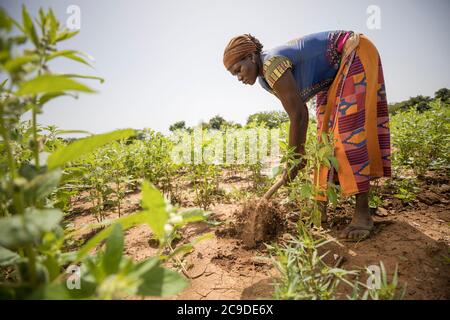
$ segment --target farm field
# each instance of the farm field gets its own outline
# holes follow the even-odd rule
[[[447,176],[430,173],[421,189],[424,196],[414,202],[414,206],[405,206],[396,198],[385,202],[384,210],[375,214],[376,233],[369,241],[354,243],[337,240],[326,245],[322,252],[330,251],[327,262],[334,264],[334,254],[344,258],[341,268],[351,269],[375,264],[382,260],[388,270],[394,270],[397,263],[399,271],[399,282],[407,285],[407,293],[404,299],[449,299],[449,280],[448,266],[445,262],[449,244],[448,223],[450,219],[448,205],[450,188]],[[195,238],[209,232],[214,232],[216,236],[198,243],[193,251],[183,257],[190,285],[172,299],[250,299],[271,298],[273,294],[273,283],[279,277],[279,273],[268,258],[268,252],[263,244],[253,249],[247,249],[240,238],[238,221],[241,202],[234,200],[211,205],[212,219],[223,224],[216,227],[203,222],[198,222],[182,229],[179,245],[191,241]],[[140,260],[153,256],[157,250],[149,240],[152,236],[149,228],[141,226],[127,230],[125,237],[125,253],[134,259]],[[294,209],[285,204],[279,208],[282,227],[273,225],[274,229],[279,229],[270,242],[281,243],[288,241],[295,232],[298,218]],[[333,211],[327,229],[330,238],[337,237],[338,231],[350,220],[352,207],[343,204]],[[95,222],[87,206],[81,200],[75,206],[76,215],[68,220],[74,223],[76,229]],[[248,189],[251,183],[244,172],[240,177],[227,178],[227,172],[224,172],[220,186],[226,190],[238,189],[243,190]],[[130,203],[127,210],[132,211],[139,207],[139,191],[126,196],[125,201]],[[194,192],[186,182],[185,206],[194,205],[192,198]],[[340,294],[348,293],[348,288],[342,286]],[[110,212],[108,218],[117,218],[117,213]],[[283,198],[279,196],[274,202],[282,202]]]
[[[339,234],[351,220],[355,202],[354,197],[342,197],[338,183],[329,183],[327,190],[321,190],[314,180],[314,171],[323,166],[339,170],[332,140],[324,134],[318,141],[315,118],[311,116],[307,135],[305,165],[295,179],[279,189],[270,200],[262,200],[265,193],[284,173],[300,162],[288,144],[289,119],[283,111],[251,113],[246,124],[231,123],[219,115],[191,129],[181,120],[170,127],[171,134],[164,134],[148,128],[138,129],[125,128],[99,134],[41,125],[39,119],[47,103],[63,96],[87,95],[94,92],[85,82],[105,80],[96,76],[55,72],[51,64],[53,59],[66,59],[90,65],[89,57],[78,51],[58,48],[61,42],[68,42],[79,33],[64,29],[51,10],[40,10],[33,18],[23,5],[21,21],[13,21],[2,8],[0,15],[2,82],[0,88],[0,299],[7,299],[281,299],[323,300],[332,299],[394,299],[447,300],[450,296],[450,89],[438,88],[433,97],[418,96],[389,105],[393,177],[373,181],[368,203],[376,226],[369,238],[358,242],[339,240]],[[328,220],[322,223],[317,196],[328,197]],[[312,116],[315,107],[313,102],[309,107]]]

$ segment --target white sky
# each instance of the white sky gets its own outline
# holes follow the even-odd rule
[[[141,128],[147,127],[167,133],[169,125],[183,119],[190,127],[219,113],[228,120],[244,123],[249,114],[266,110],[282,110],[282,105],[256,83],[253,87],[241,84],[226,71],[222,64],[223,49],[231,37],[244,33],[250,33],[257,37],[267,49],[303,35],[326,30],[341,29],[352,30],[366,34],[378,48],[383,64],[389,102],[397,102],[419,94],[432,96],[439,88],[450,87],[450,44],[448,39],[450,4],[448,0],[417,1],[413,0],[346,0],[339,1],[325,0],[305,1],[187,0],[181,1],[107,0],[35,0],[31,1],[1,0],[1,5],[15,18],[20,18],[22,2],[26,4],[31,14],[36,17],[38,8],[51,6],[60,20],[64,22],[70,17],[66,12],[69,5],[78,5],[81,11],[81,29],[79,35],[65,43],[61,48],[84,51],[95,58],[94,69],[66,60],[54,61],[53,66],[54,71],[96,75],[105,78],[105,83],[86,82],[100,92],[90,95],[84,94],[77,100],[70,98],[60,98],[46,106],[44,114],[39,116],[38,121],[44,124],[54,124],[63,129],[80,129],[97,133],[125,127]],[[366,25],[368,17],[366,10],[369,5],[377,5],[381,11],[381,30],[369,30]]]

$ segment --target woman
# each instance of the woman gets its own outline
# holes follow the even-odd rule
[[[337,172],[323,166],[316,175],[321,189],[325,191],[329,180],[338,180],[343,194],[347,196],[356,195],[356,205],[352,220],[341,234],[342,238],[355,241],[363,240],[369,236],[373,228],[373,221],[369,212],[368,196],[371,179],[391,176],[389,120],[382,67],[378,51],[366,36],[349,31],[329,31],[310,35],[290,41],[285,44],[266,51],[257,39],[249,34],[238,36],[231,39],[224,51],[223,62],[228,71],[241,82],[252,85],[258,80],[263,88],[273,94],[280,100],[290,119],[289,145],[294,147],[299,156],[303,154],[308,122],[308,111],[305,103],[314,96],[317,100],[318,138],[323,133],[332,134],[335,140],[334,149],[339,166]],[[282,179],[285,184],[295,177],[299,168],[295,168],[288,174],[285,169]],[[326,198],[321,197],[322,221],[326,221]]]

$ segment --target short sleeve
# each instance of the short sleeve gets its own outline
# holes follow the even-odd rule
[[[266,60],[263,65],[263,71],[264,77],[266,81],[272,89],[277,80],[281,77],[284,72],[293,66],[291,61],[287,57],[281,56],[275,56]]]

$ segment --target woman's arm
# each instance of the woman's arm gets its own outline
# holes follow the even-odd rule
[[[284,72],[282,76],[276,81],[273,87],[275,93],[281,102],[288,115],[290,120],[289,141],[289,146],[294,147],[295,149],[295,153],[299,156],[305,154],[305,144],[309,117],[306,105],[302,100],[300,96],[300,92],[298,88],[295,80],[291,72]],[[291,169],[290,179],[295,178],[299,169],[305,164],[303,162],[301,165]]]

